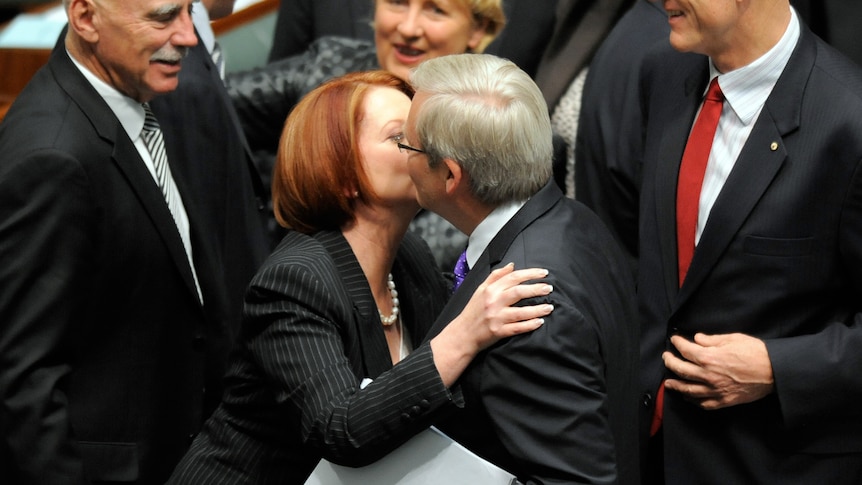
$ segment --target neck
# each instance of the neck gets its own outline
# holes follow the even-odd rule
[[[453,200],[453,204],[446,210],[438,213],[459,230],[468,236],[472,234],[475,229],[496,207],[484,204],[471,197]]]
[[[356,217],[354,221],[342,228],[342,232],[352,249],[366,277],[379,310],[387,314],[391,311],[391,296],[387,285],[388,275],[391,271],[395,256],[406,232],[412,216],[406,217],[390,213],[387,217],[377,214],[372,217],[370,211],[365,208],[359,208],[356,213]]]
[[[727,73],[745,66],[755,61],[775,46],[787,30],[791,18],[790,5],[785,1],[777,2],[760,2],[757,7],[751,6],[744,19],[740,21],[739,26],[732,39],[727,42],[728,48],[710,55],[711,59],[720,72]]]

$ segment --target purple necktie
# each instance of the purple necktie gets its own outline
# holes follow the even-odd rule
[[[461,284],[469,271],[469,266],[467,262],[466,255],[466,250],[461,253],[455,265],[453,273],[454,273],[454,283],[452,291],[455,292]]]

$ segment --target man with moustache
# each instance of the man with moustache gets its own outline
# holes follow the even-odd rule
[[[862,376],[862,233],[862,70],[816,36],[801,22],[788,0],[664,0],[670,27],[670,44],[645,59],[642,72],[642,102],[646,121],[639,231],[639,296],[641,312],[642,435],[649,446],[652,484],[859,484],[862,480]]]
[[[189,181],[164,147],[157,119],[150,115],[147,101],[176,89],[183,56],[197,43],[190,16],[192,0],[64,0],[69,23],[65,39],[17,99],[0,126],[0,304],[0,475],[5,483],[25,484],[122,483],[155,484],[165,482],[219,396],[229,332],[220,257],[210,242],[208,207],[188,195]]]

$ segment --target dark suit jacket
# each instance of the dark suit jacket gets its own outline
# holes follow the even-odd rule
[[[554,286],[554,293],[543,299],[556,307],[543,326],[533,332],[505,340],[480,353],[458,381],[465,398],[465,408],[437,425],[446,433],[480,455],[517,475],[523,483],[532,480],[542,483],[638,483],[637,450],[635,440],[637,424],[636,362],[637,336],[634,285],[621,251],[596,216],[582,205],[565,197],[553,182],[536,194],[496,235],[438,319],[429,336],[435,335],[464,308],[471,295],[492,269],[513,261],[516,268],[543,267],[551,271],[546,281]]]
[[[642,120],[639,92],[640,69],[644,56],[655,43],[668,43],[669,25],[662,6],[651,0],[638,0],[615,26],[592,59],[584,87],[575,149],[576,177],[576,198],[595,211],[608,226],[629,255],[634,268],[637,256],[638,198],[640,184],[642,143]]]
[[[209,241],[208,209],[190,201],[181,177],[176,181],[189,217],[194,260],[205,304],[199,301],[183,245],[162,194],[134,146],[107,105],[73,65],[61,41],[46,66],[37,73],[13,105],[0,128],[0,282],[0,452],[0,474],[8,483],[63,484],[93,481],[161,484],[169,475],[207,415],[205,403],[217,401],[228,347],[229,319],[218,257]]]
[[[556,19],[552,36],[543,51],[535,75],[536,82],[544,94],[549,107],[552,112],[579,72],[588,65],[595,51],[618,20],[633,4],[635,0],[558,0]]]
[[[668,484],[751,483],[813,484],[862,482],[862,385],[862,281],[862,107],[862,71],[803,27],[798,45],[770,95],[711,212],[682,288],[677,285],[675,202],[677,173],[686,140],[709,76],[705,56],[675,53],[670,48],[645,61],[645,111],[647,118],[641,217],[639,286],[642,317],[643,427],[644,437],[653,411],[652,397],[665,373],[660,353],[668,347],[669,332],[691,337],[694,333],[721,334],[739,332],[765,339],[774,374],[775,393],[757,402],[716,411],[704,411],[671,392],[665,393],[664,428],[665,473]]]
[[[378,459],[427,426],[452,398],[435,368],[429,344],[420,345],[435,316],[443,306],[447,294],[446,285],[426,245],[415,234],[406,234],[392,271],[398,289],[404,321],[416,350],[393,368],[376,306],[365,276],[348,243],[339,232],[322,232],[312,237],[290,231],[255,277],[246,300],[245,318],[239,347],[227,376],[228,387],[221,406],[215,412],[172,477],[171,483],[208,483],[302,484],[321,457],[340,464],[360,466]],[[360,391],[359,384],[366,377],[375,381]]]

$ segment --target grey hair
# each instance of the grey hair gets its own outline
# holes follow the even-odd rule
[[[526,200],[548,182],[552,173],[552,131],[546,102],[538,87],[527,74],[510,61],[486,54],[458,54],[426,60],[411,73],[411,82],[416,90],[427,95],[416,121],[416,132],[422,147],[427,152],[429,164],[434,167],[445,158],[454,160],[469,174],[473,193],[482,203],[495,206],[508,202]]]

